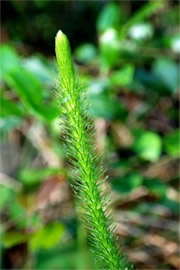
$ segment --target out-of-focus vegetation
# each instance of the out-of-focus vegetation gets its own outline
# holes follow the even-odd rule
[[[61,119],[57,112],[57,104],[54,99],[57,69],[54,59],[54,38],[58,29],[62,29],[68,36],[72,45],[74,58],[79,72],[87,88],[91,115],[94,119],[97,136],[97,150],[103,157],[109,178],[107,184],[110,190],[111,203],[117,228],[117,234],[120,238],[130,259],[137,269],[179,269],[178,250],[178,216],[179,212],[178,191],[179,123],[178,115],[179,101],[178,91],[179,85],[179,57],[180,49],[178,1],[77,1],[11,1],[2,1],[2,23],[0,56],[1,76],[1,171],[0,175],[1,243],[1,269],[96,269],[96,264],[90,251],[86,232],[78,221],[71,189],[68,185],[71,175],[62,141],[64,135],[60,126]]]

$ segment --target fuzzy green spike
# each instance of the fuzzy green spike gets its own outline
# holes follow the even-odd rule
[[[99,162],[94,150],[93,136],[91,133],[91,129],[89,126],[89,117],[87,114],[87,105],[85,102],[83,89],[79,82],[73,65],[69,43],[67,38],[60,30],[56,37],[56,55],[60,77],[58,89],[58,93],[60,97],[61,112],[64,120],[64,127],[66,134],[66,140],[69,157],[76,170],[76,175],[74,183],[74,188],[77,192],[80,200],[79,204],[83,211],[84,220],[90,236],[91,242],[94,248],[96,257],[98,260],[100,268],[114,270],[126,270],[131,269],[123,253],[119,255],[118,243],[115,241],[107,213],[107,207],[102,190],[101,184],[99,183],[103,176],[103,172],[100,168]]]

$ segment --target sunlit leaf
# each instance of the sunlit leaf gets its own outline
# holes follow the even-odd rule
[[[3,80],[4,78],[4,76],[10,71],[14,69],[19,67],[20,65],[20,60],[17,54],[13,48],[8,45],[1,45],[0,48],[0,60],[1,58],[0,64],[1,76]]]
[[[43,180],[49,176],[61,174],[64,172],[58,168],[52,168],[32,169],[24,168],[20,170],[18,175],[21,182],[25,185],[29,186],[41,183]]]
[[[160,156],[162,148],[162,144],[160,136],[156,133],[148,131],[146,131],[139,134],[136,137],[136,139],[134,145],[134,149],[136,152],[142,159],[154,162],[158,160]]]
[[[42,85],[35,76],[23,68],[19,68],[13,70],[7,74],[6,73],[5,79],[9,86],[14,90],[15,90],[18,95],[28,110],[28,112],[33,114],[37,117],[46,122],[51,120],[55,118],[57,114],[57,111],[55,106],[43,104],[43,87]]]
[[[76,57],[79,61],[87,63],[88,62],[94,59],[97,54],[97,52],[96,47],[92,44],[84,44],[80,46],[75,50],[75,55]]]
[[[112,85],[121,86],[126,86],[132,83],[134,74],[134,66],[132,65],[127,65],[124,67],[120,68],[120,70],[113,72],[110,77],[110,81]]]
[[[50,224],[45,226],[40,229],[31,237],[30,242],[30,249],[34,251],[34,250],[43,249],[48,249],[53,247],[58,244],[61,240],[65,230],[64,225],[60,223],[53,223],[55,224]]]

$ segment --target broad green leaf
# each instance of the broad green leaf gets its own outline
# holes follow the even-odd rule
[[[142,185],[143,179],[142,175],[138,173],[134,172],[130,173],[129,173],[122,177],[116,178],[112,180],[112,185],[113,189],[117,191],[118,192],[124,193],[128,193],[132,191],[136,188]]]
[[[180,154],[180,132],[179,130],[175,130],[171,132],[164,137],[163,141],[165,150],[167,153],[168,154],[172,156],[177,156],[177,158]]]
[[[13,224],[16,224],[16,227],[21,229],[25,227],[26,225],[26,209],[19,203],[17,193],[15,193],[15,191],[4,186],[0,186],[1,195],[0,198],[0,210],[4,208],[4,206],[8,215],[9,219],[13,221]]]
[[[115,99],[113,99],[109,97],[104,93],[103,94],[93,95],[92,94],[89,98],[91,106],[90,108],[90,112],[91,116],[96,118],[98,117],[102,117],[109,120],[114,119],[124,119],[126,115],[126,112],[122,103]]]
[[[106,78],[102,78],[98,79],[92,79],[88,81],[89,86],[88,87],[88,95],[91,96],[100,94],[105,92],[107,89],[109,85],[108,84],[108,79]]]
[[[23,68],[19,68],[13,70],[7,74],[6,73],[5,79],[9,86],[17,93],[24,105],[28,110],[28,113],[32,114],[39,118],[45,122],[50,121],[56,117],[57,113],[56,107],[52,104],[44,104],[43,101],[43,89],[42,85],[33,74],[32,74]]]
[[[11,198],[12,200],[12,197],[13,191],[10,189],[2,185],[0,185],[0,194],[1,192],[0,201],[0,210],[8,203]]]
[[[76,260],[78,260],[79,259],[77,247],[73,246],[70,246],[64,245],[62,246],[57,246],[53,248],[44,250],[36,251],[36,258],[33,262],[33,269],[40,269],[38,270],[46,269],[61,270],[59,269],[68,270],[78,269],[76,267]]]
[[[32,109],[36,112],[38,112],[38,108],[37,108],[40,104],[42,100],[42,86],[38,80],[31,73],[22,68],[12,70],[7,74],[5,79],[6,81],[17,93],[26,106]]]
[[[11,219],[16,225],[16,227],[21,229],[25,227],[26,227],[26,223],[27,215],[25,207],[21,205],[18,201],[18,200],[17,196],[13,203],[10,203],[8,208],[8,212]]]
[[[58,168],[53,168],[33,169],[29,169],[25,168],[20,170],[18,176],[20,180],[23,184],[28,186],[38,184],[42,182],[43,180],[49,176],[62,174],[64,172]]]
[[[111,164],[110,165],[111,168],[115,170],[117,169],[118,170],[127,170],[129,168],[129,164],[128,160],[122,159],[121,157],[121,160],[113,163]]]
[[[33,269],[40,269],[38,270],[46,269],[61,270],[59,269],[68,270],[93,269],[93,270],[97,269],[98,270],[99,269],[97,265],[94,261],[94,254],[88,249],[85,246],[81,252],[78,247],[75,243],[70,243],[70,241],[67,245],[65,242],[65,244],[54,247],[53,248],[44,250],[36,251],[35,259],[33,262]]]
[[[161,181],[157,179],[147,179],[144,181],[144,185],[149,191],[151,193],[158,196],[158,197],[162,197],[166,196],[166,195],[168,188],[167,184],[162,181]]]
[[[1,105],[0,114],[3,116],[9,116],[7,115],[16,116],[22,117],[24,116],[24,112],[23,108],[19,106],[20,105],[15,102],[16,101],[9,100],[7,99],[2,96],[1,95],[0,102],[0,107]]]
[[[51,103],[47,104],[43,103],[44,90],[42,85],[37,78],[38,78],[37,74],[39,74],[40,79],[45,81],[46,80],[53,81],[54,76],[53,72],[50,72],[46,65],[39,60],[35,58],[35,59],[24,60],[24,66],[27,66],[28,69],[32,71],[32,73],[23,68],[19,58],[14,49],[7,45],[2,45],[0,49],[1,65],[1,75],[3,80],[5,80],[8,85],[14,90],[15,90],[18,95],[25,106],[28,110],[28,113],[32,114],[31,113],[45,122],[50,121],[57,116],[57,110],[55,104]],[[36,76],[32,74],[34,72]]]
[[[30,249],[33,251],[40,249],[48,249],[53,247],[58,244],[61,240],[64,233],[65,229],[64,225],[60,223],[56,223],[52,224],[49,224],[43,227],[36,232],[31,238],[29,243],[30,245]]]
[[[2,242],[3,244],[6,248],[10,248],[16,245],[27,241],[28,237],[28,235],[26,235],[21,232],[22,233],[18,232],[8,232],[4,234],[3,234],[2,238]]]
[[[134,149],[136,152],[142,159],[154,162],[158,160],[161,154],[162,146],[162,144],[160,136],[156,133],[148,131],[146,131],[137,135],[136,138],[134,145]]]
[[[157,87],[158,83],[156,77],[150,72],[142,68],[137,68],[136,71],[135,78],[135,82],[133,83],[133,87],[138,89],[134,91],[138,91],[142,88],[144,91],[144,88],[148,90],[149,89],[151,89],[154,93],[154,91],[156,92],[157,91]],[[136,85],[137,83],[137,87]],[[140,91],[142,91],[141,89]]]
[[[118,26],[120,22],[121,13],[120,6],[115,3],[108,3],[101,12],[97,20],[97,28],[98,32],[102,32],[108,29],[109,28],[114,28],[118,27]]]
[[[132,65],[126,65],[126,66],[117,71],[113,72],[110,77],[110,82],[112,85],[121,86],[126,86],[132,83],[134,75],[134,66]]]
[[[75,56],[79,61],[87,63],[88,62],[92,60],[96,57],[97,53],[96,47],[92,44],[87,44],[89,43],[82,45],[77,48],[76,48],[75,52]]]
[[[177,201],[166,198],[163,197],[161,201],[160,200],[161,205],[168,208],[170,212],[174,214],[179,215],[180,203]]]
[[[156,77],[159,83],[173,93],[177,91],[179,86],[180,81],[179,80],[179,69],[178,64],[174,63],[176,62],[167,58],[160,58],[156,60],[153,65],[153,73]]]
[[[88,93],[88,98],[90,102],[91,106],[90,107],[90,113],[92,117],[103,117],[107,119],[112,119],[118,117],[118,114],[122,114],[121,113],[123,109],[121,105],[117,100],[113,100],[108,94],[107,87],[108,89],[108,80],[100,79],[98,80],[93,80],[89,86]]]
[[[33,212],[30,216],[29,214],[26,221],[26,227],[32,228],[33,227],[37,227],[35,228],[42,226],[43,222],[41,217],[40,217],[39,213],[34,212],[34,214]]]
[[[0,64],[1,76],[3,80],[4,78],[4,76],[10,71],[15,68],[18,68],[20,65],[20,60],[18,56],[13,48],[7,45],[1,45],[0,48]]]
[[[44,83],[48,83],[52,84],[54,83],[55,73],[53,70],[52,65],[45,59],[41,56],[33,56],[29,58],[23,60],[23,66],[28,70],[41,81]]]

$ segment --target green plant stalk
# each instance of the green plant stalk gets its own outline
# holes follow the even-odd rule
[[[83,207],[83,219],[90,234],[91,245],[93,245],[96,257],[98,259],[99,267],[105,269],[122,270],[131,269],[123,253],[119,254],[119,249],[118,244],[113,234],[113,230],[107,207],[107,203],[102,190],[102,184],[100,184],[103,174],[99,160],[95,153],[95,147],[93,143],[93,136],[92,129],[88,115],[88,106],[85,99],[85,95],[83,87],[80,82],[75,70],[72,60],[70,46],[67,38],[60,30],[56,37],[56,54],[59,73],[58,92],[60,104],[61,115],[63,118],[63,125],[66,135],[67,152],[75,170],[73,186],[80,202],[80,206]]]

